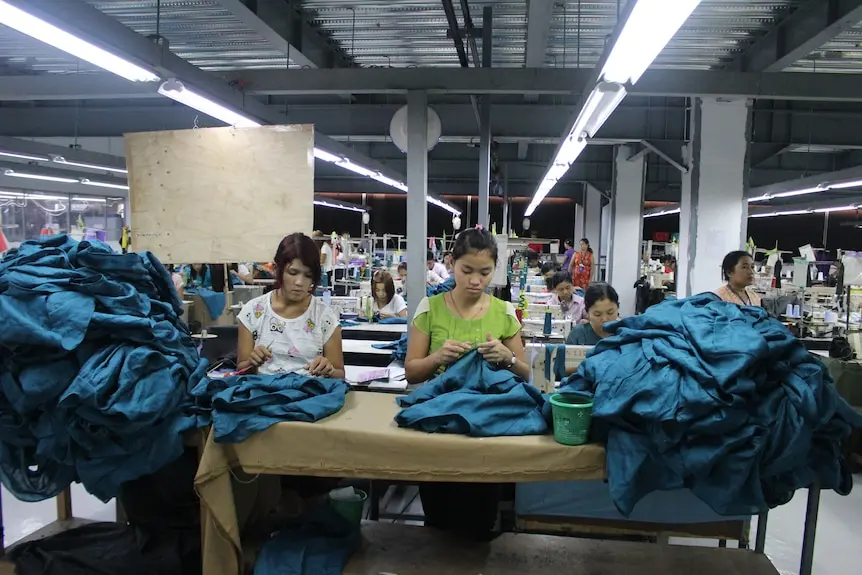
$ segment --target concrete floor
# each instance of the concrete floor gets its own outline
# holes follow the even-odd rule
[[[858,544],[862,523],[862,487],[857,487],[848,497],[842,497],[830,491],[822,493],[813,571],[814,575],[845,575],[859,571],[862,560],[862,545]],[[766,553],[782,575],[798,575],[799,560],[807,496],[807,491],[799,491],[790,503],[770,512],[767,536]],[[2,489],[2,512],[5,531],[4,542],[8,545],[53,521],[56,517],[56,504],[53,500],[36,503],[21,502]],[[106,504],[91,496],[79,485],[73,485],[73,512],[76,517],[105,521],[115,521],[115,506],[113,501]],[[671,539],[671,544],[690,544],[717,545],[716,541],[702,540]],[[408,491],[405,501],[393,500],[388,509],[395,511],[402,510],[412,496]],[[409,512],[422,512],[418,497],[409,508]],[[862,473],[855,476],[857,486],[862,480]],[[752,524],[752,541],[756,527]]]

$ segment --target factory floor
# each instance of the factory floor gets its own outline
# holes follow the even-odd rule
[[[831,492],[822,492],[813,573],[817,575],[844,575],[857,572],[862,561],[862,547],[858,543],[858,534],[862,526],[862,487],[858,487],[846,498]],[[767,536],[766,553],[782,575],[797,575],[807,496],[807,491],[799,491],[791,502],[770,512]],[[36,503],[21,502],[2,489],[2,511],[4,530],[4,542],[7,546],[50,523],[56,518],[56,503],[52,500]],[[113,501],[105,504],[90,495],[79,485],[73,485],[73,512],[76,517],[104,521],[115,521],[116,508]],[[405,502],[391,501],[387,508],[399,511],[405,507],[411,512],[422,512],[418,499],[412,500],[412,492],[404,494]],[[717,545],[716,541],[673,538],[670,544],[701,545]],[[862,473],[854,476],[857,486],[862,480]],[[756,527],[752,524],[752,539]]]

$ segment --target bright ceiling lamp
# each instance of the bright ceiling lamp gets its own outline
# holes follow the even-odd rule
[[[5,2],[0,0],[0,23],[106,70],[131,81],[140,82],[158,81],[160,78],[151,72],[69,33]]]
[[[10,169],[6,169],[3,174],[10,177],[29,179],[31,179],[63,183],[79,183],[79,180],[75,178],[69,178],[22,172]]]
[[[459,216],[461,212],[453,207],[438,199],[430,196],[427,198],[427,202],[435,205],[442,208],[456,216]]]
[[[125,190],[129,190],[129,186],[125,184],[120,184],[97,181],[93,181],[85,178],[80,179],[80,183],[86,185],[90,186],[107,188]]]
[[[862,180],[854,180],[848,181],[835,183],[828,185],[829,189],[843,189],[857,187],[862,186]]]
[[[570,166],[577,158],[587,145],[587,141],[582,138],[575,138],[571,133],[562,143],[557,153],[553,162],[547,171],[539,185],[530,204],[525,212],[525,217],[530,217],[539,205],[562,177],[566,174]]]
[[[241,128],[254,127],[260,127],[262,124],[227,107],[222,105],[187,87],[179,80],[172,78],[163,83],[159,88],[158,93],[230,125]]]
[[[701,0],[637,0],[637,4],[633,8],[603,67],[600,77],[604,81],[624,84],[628,82],[635,84],[669,42],[698,5]]]
[[[30,154],[21,153],[9,151],[0,151],[0,156],[31,161],[42,162],[51,160],[46,156],[41,156]]]
[[[755,218],[764,218],[782,216],[798,215],[815,214],[858,210],[860,206],[852,205],[848,205],[846,206],[829,207],[814,209],[797,209],[793,210],[777,211],[765,213],[752,214],[748,217]]]
[[[626,88],[620,84],[600,82],[589,95],[569,135],[580,137],[588,136],[593,137],[626,96]]]
[[[51,160],[55,163],[61,164],[66,166],[79,167],[89,169],[112,172],[113,173],[128,174],[127,170],[123,168],[115,167],[104,165],[81,162],[69,161],[62,156],[52,156]]]
[[[816,213],[829,213],[833,212],[846,211],[856,210],[859,208],[855,205],[847,205],[849,206],[831,207],[823,208],[812,210]]]
[[[676,208],[674,209],[666,210],[644,214],[643,218],[648,218],[669,215],[676,214],[680,214],[680,208]]]
[[[87,197],[71,197],[71,201],[89,202],[98,203],[106,203],[107,199],[103,198]]]
[[[333,203],[322,200],[313,200],[313,204],[316,205],[332,208],[363,213],[367,210],[358,206],[352,206],[350,205]]]

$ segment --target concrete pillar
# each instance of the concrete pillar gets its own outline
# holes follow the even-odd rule
[[[593,251],[593,266],[592,270],[593,278],[599,277],[598,273],[598,269],[600,265],[601,243],[601,227],[602,193],[595,187],[591,184],[587,183],[585,189],[585,204],[584,235],[590,242],[591,247]],[[577,248],[577,242],[582,238],[578,237],[576,240],[576,250]]]
[[[611,226],[611,247],[608,266],[608,283],[613,284],[620,296],[620,311],[623,316],[633,315],[635,311],[635,293],[633,287],[639,276],[640,272],[643,225],[642,213],[644,200],[645,154],[633,155],[637,151],[631,146],[617,146],[614,166]]]
[[[407,182],[408,188],[406,205],[407,213],[407,261],[408,265],[407,296],[409,317],[412,318],[419,303],[425,294],[426,271],[427,231],[427,168],[428,158],[426,137],[427,131],[427,94],[423,91],[409,91],[408,96],[408,139],[407,162]]]
[[[584,226],[585,212],[583,204],[575,204],[574,223],[574,248],[578,250],[578,243],[584,236],[585,231]]]
[[[725,253],[744,248],[747,234],[747,211],[746,190],[748,186],[748,162],[751,104],[748,99],[694,98],[692,103],[690,144],[684,150],[689,173],[683,174],[680,213],[680,245],[677,269],[677,289],[680,296],[688,296],[716,289],[723,283],[720,267]]]

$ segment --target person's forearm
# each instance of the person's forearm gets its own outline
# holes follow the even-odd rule
[[[345,379],[345,369],[343,368],[333,368],[333,372],[331,376],[330,377],[334,379]]]
[[[525,361],[517,360],[515,364],[510,366],[509,370],[523,379],[529,381],[531,372],[530,366]]]
[[[247,373],[257,373],[257,368],[253,366],[250,360],[244,360],[237,363],[236,371],[240,371],[248,369]]]
[[[407,362],[405,366],[405,372],[406,378],[409,383],[421,383],[433,376],[439,367],[439,363],[433,354],[429,356],[421,359],[414,359]]]

